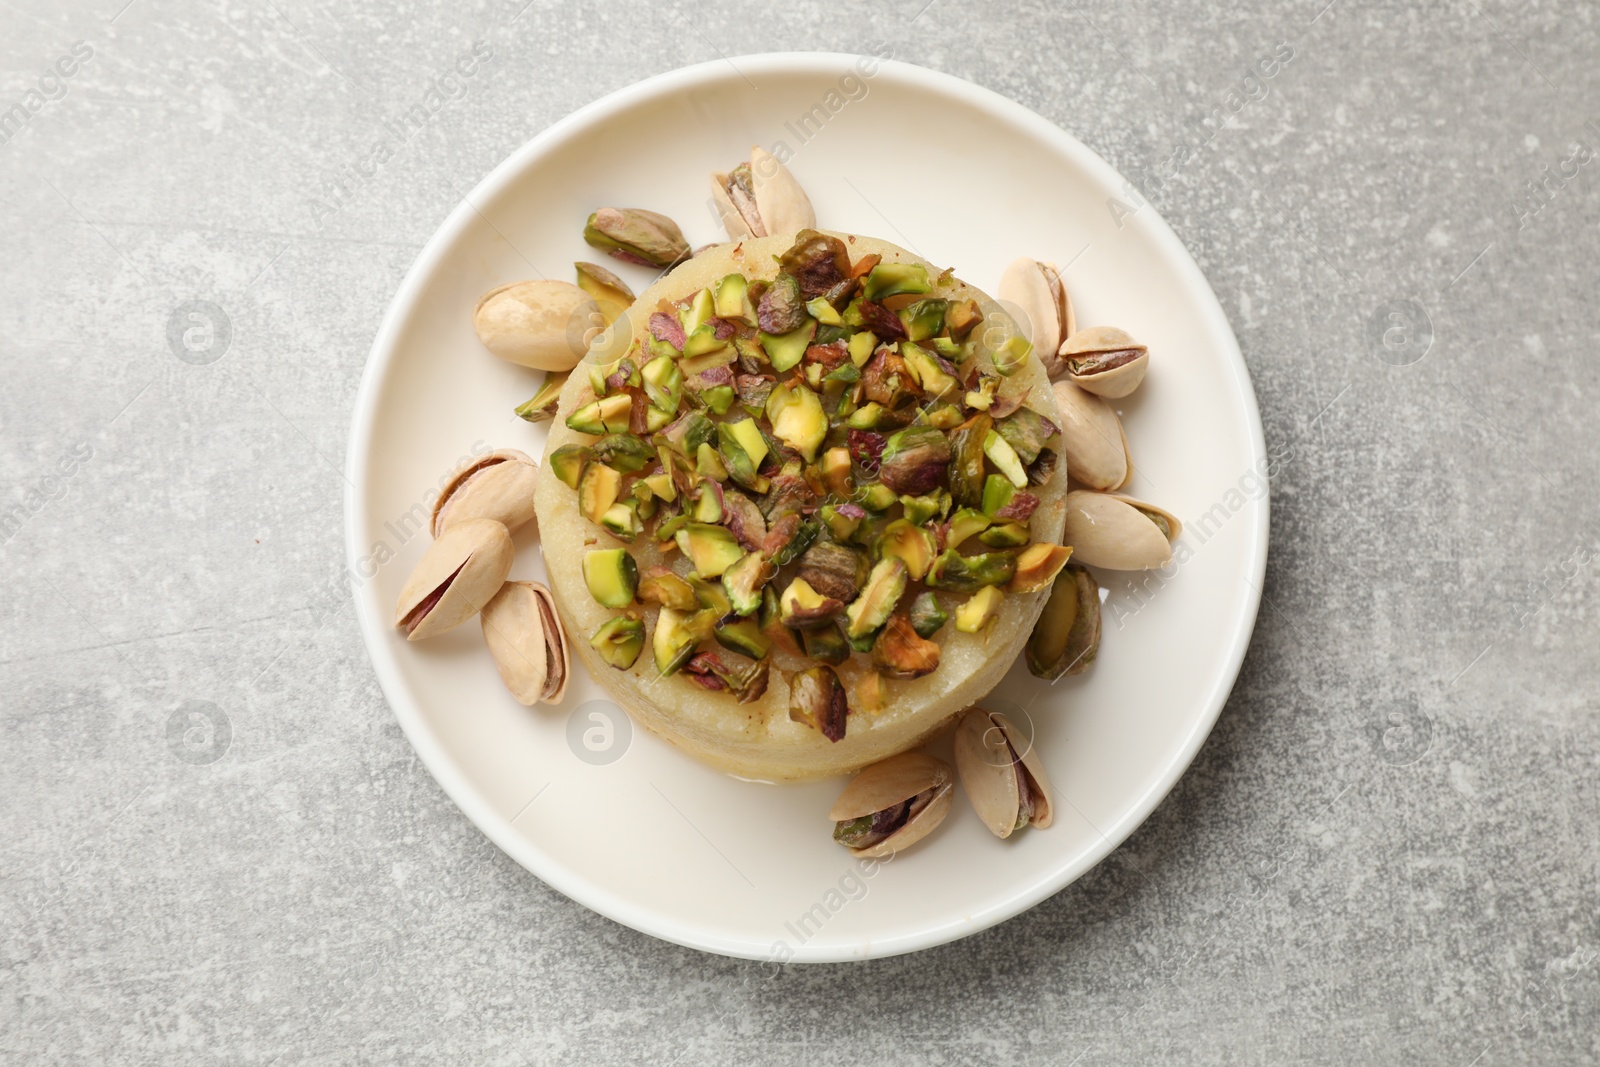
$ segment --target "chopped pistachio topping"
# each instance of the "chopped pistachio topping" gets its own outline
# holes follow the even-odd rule
[[[1030,519],[1039,499],[1028,490],[1050,476],[1056,425],[1035,411],[999,401],[1004,379],[1029,356],[1022,345],[986,352],[977,302],[945,296],[947,280],[915,264],[883,261],[875,255],[852,262],[844,241],[815,231],[801,231],[771,280],[736,274],[649,313],[648,336],[614,362],[588,369],[594,397],[566,420],[593,440],[560,448],[549,459],[558,477],[578,493],[581,511],[614,539],[589,555],[585,573],[597,601],[622,610],[594,638],[610,662],[630,664],[643,646],[635,602],[658,612],[650,641],[656,671],[750,700],[774,655],[810,666],[792,714],[834,740],[844,732],[845,701],[831,667],[853,659],[889,678],[914,678],[937,668],[937,645],[929,641],[953,617],[958,632],[981,633],[1012,595],[1043,589],[1055,577],[1069,550],[1032,541]],[[652,543],[675,555],[640,576],[626,546]]]

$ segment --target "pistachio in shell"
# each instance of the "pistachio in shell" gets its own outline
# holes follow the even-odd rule
[[[1068,381],[1056,381],[1052,387],[1061,417],[1060,442],[1070,477],[1095,490],[1115,490],[1128,482],[1132,472],[1132,464],[1120,419],[1104,400],[1083,390]]]
[[[1072,545],[1075,559],[1085,565],[1115,570],[1145,570],[1166,566],[1172,559],[1171,542],[1181,534],[1182,526],[1175,516],[1153,505],[1122,495],[1074,490],[1065,497],[1066,516],[1063,540]]]
[[[473,518],[452,526],[433,542],[404,584],[397,602],[395,624],[412,640],[422,640],[450,629],[476,614],[502,588],[512,564],[514,550],[510,534],[503,524],[493,519]]]
[[[960,779],[976,814],[989,830],[1001,839],[1028,825],[1045,830],[1053,821],[1051,786],[1034,746],[1005,715],[975,707],[964,714],[956,727],[953,746]]]
[[[1149,365],[1149,350],[1122,330],[1114,327],[1087,327],[1066,337],[1059,347],[1058,355],[1068,380],[1090,393],[1109,399],[1119,399],[1132,393],[1142,383]]]
[[[587,243],[623,261],[658,268],[669,267],[689,257],[690,248],[677,224],[667,216],[642,208],[607,208],[597,210],[589,216],[583,235]]]
[[[953,774],[948,764],[922,752],[906,752],[864,768],[839,796],[828,816],[835,824],[834,839],[857,855],[866,858],[885,856],[908,848],[936,829],[948,814],[953,800]]]
[[[453,474],[434,505],[431,520],[432,535],[437,537],[452,526],[469,519],[492,519],[500,522],[511,532],[534,518],[534,492],[538,469],[535,460],[519,450],[503,449],[489,453],[470,462]]]
[[[502,681],[520,703],[530,706],[537,703],[559,703],[564,694],[570,669],[569,651],[563,626],[556,611],[550,590],[537,582],[507,582],[482,610],[480,621],[484,637]]]
[[[570,371],[581,360],[589,345],[606,325],[598,304],[578,286],[565,282],[542,279],[510,283],[489,291],[480,300],[473,314],[473,326],[481,342],[498,358],[527,367],[549,371]]]
[[[1075,313],[1055,264],[1026,257],[1020,257],[1007,266],[1001,277],[996,294],[998,299],[1023,311],[1021,325],[1028,327],[1028,336],[1051,378],[1060,378],[1066,371],[1066,366],[1056,355],[1058,348],[1075,331]]]
[[[760,146],[752,146],[749,163],[740,163],[728,173],[712,173],[711,178],[712,204],[731,240],[735,241],[808,229],[816,225],[815,211],[803,188],[783,164]]]
[[[1082,565],[1070,564],[1056,576],[1051,588],[1051,593],[1026,646],[1025,659],[1029,671],[1037,677],[1052,681],[1061,677],[1075,675],[1087,670],[1096,658],[1101,638],[1101,609],[1098,583]]]

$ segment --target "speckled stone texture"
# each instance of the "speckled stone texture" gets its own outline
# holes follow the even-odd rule
[[[0,395],[0,1060],[9,1063],[899,1064],[903,1063],[1550,1064],[1600,1061],[1600,727],[1595,714],[1600,238],[1600,13],[1588,2],[1329,0],[978,5],[935,0],[839,4],[469,2],[408,11],[381,0],[231,4],[9,0],[0,6],[0,116],[21,105],[0,149],[0,343],[6,377]],[[340,585],[342,463],[355,389],[381,314],[423,242],[477,178],[547,124],[618,86],[690,62],[796,46],[850,50],[883,38],[904,58],[993,87],[1060,123],[1132,177],[1196,255],[1240,336],[1274,452],[1273,545],[1262,618],[1232,700],[1192,769],[1146,825],[1097,871],[1028,914],[957,945],[865,965],[766,970],[656,942],[571,904],[500,854],[450,803],[412,753],[381,696]],[[477,40],[494,54],[374,176],[349,177],[385,124],[419,101]]]

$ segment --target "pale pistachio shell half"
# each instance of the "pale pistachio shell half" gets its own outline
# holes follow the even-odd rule
[[[828,817],[836,823],[870,815],[912,798],[930,789],[937,790],[932,800],[890,836],[870,848],[850,850],[860,857],[878,857],[900,851],[919,841],[938,826],[950,811],[953,794],[953,773],[946,763],[920,751],[896,755],[866,768],[855,777],[836,801]]]
[[[468,463],[454,474],[434,505],[431,528],[435,538],[452,526],[468,519],[487,518],[501,522],[511,532],[534,518],[534,493],[538,468],[534,460],[523,452],[511,448],[489,453]]]
[[[1034,747],[1005,716],[976,707],[965,713],[955,729],[954,748],[960,778],[977,816],[996,837],[1007,838],[1018,828],[1019,815],[1023,809],[1023,789],[1028,790],[1030,816],[1028,824],[1043,830],[1054,822],[1050,783]]]
[[[1065,498],[1066,518],[1063,540],[1074,548],[1074,561],[1093,567],[1117,570],[1144,570],[1166,566],[1172,559],[1171,542],[1181,534],[1182,526],[1176,517],[1155,506],[1120,495],[1074,490]],[[1169,527],[1166,535],[1146,512],[1158,515]]]
[[[1082,389],[1108,399],[1118,399],[1133,393],[1143,381],[1149,365],[1149,351],[1124,331],[1114,327],[1089,327],[1068,335],[1060,346],[1059,356],[1068,378]],[[1095,367],[1096,362],[1107,357],[1119,364],[1102,370]]]
[[[476,614],[502,587],[512,564],[514,550],[510,534],[502,523],[489,519],[470,519],[450,528],[434,541],[405,582],[398,600],[394,624],[405,631],[409,640],[420,640],[444,632]]]
[[[1067,380],[1053,383],[1053,391],[1062,417],[1061,444],[1069,475],[1078,482],[1097,490],[1111,490],[1126,484],[1131,475],[1132,465],[1120,420],[1105,401],[1080,389]]]
[[[1056,356],[1057,349],[1070,334],[1075,324],[1075,315],[1056,266],[1027,257],[1020,257],[1007,266],[1001,277],[996,295],[998,299],[1022,309],[1029,338],[1051,378],[1059,378],[1065,373],[1066,367]]]
[[[763,227],[770,236],[816,227],[816,217],[814,209],[806,193],[787,168],[771,154],[758,146],[752,146],[750,158],[752,177],[751,182]]]
[[[482,610],[481,625],[484,637],[502,681],[520,703],[531,706],[536,703],[559,703],[564,694],[570,669],[570,659],[564,630],[549,589],[537,582],[507,582]]]
[[[569,371],[581,360],[591,341],[606,325],[598,304],[578,286],[565,282],[545,279],[517,282],[498,287],[482,296],[473,314],[473,326],[481,342],[496,356],[511,363],[549,371]]]

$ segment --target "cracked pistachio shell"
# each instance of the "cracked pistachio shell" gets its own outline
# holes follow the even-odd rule
[[[752,146],[750,160],[753,190],[763,226],[769,235],[783,234],[816,227],[815,211],[806,193],[788,169],[772,155],[758,146]]]
[[[1149,354],[1146,347],[1117,327],[1089,327],[1071,334],[1061,344],[1058,355],[1068,379],[1084,390],[1108,399],[1119,399],[1132,393],[1143,381],[1149,365]]]
[[[502,523],[489,519],[469,519],[451,527],[433,542],[406,581],[398,599],[394,624],[405,632],[409,640],[421,640],[450,629],[476,614],[503,586],[515,555],[510,534]]]
[[[919,841],[939,826],[950,811],[953,794],[953,775],[950,767],[941,760],[921,752],[907,752],[892,757],[863,769],[839,796],[828,816],[835,823],[870,815],[909,799],[931,788],[936,790],[934,797],[924,808],[883,841],[864,849],[852,849],[853,854],[863,857],[879,857],[900,851]]]
[[[1061,443],[1069,475],[1075,480],[1095,490],[1115,490],[1128,482],[1132,472],[1132,462],[1120,420],[1105,400],[1084,391],[1068,381],[1055,381],[1053,391],[1061,417]]]
[[[752,146],[748,168],[749,193],[740,187],[731,173],[712,173],[711,178],[712,204],[731,240],[735,241],[814,228],[816,224],[815,212],[809,198],[793,175],[777,158],[758,146]]]
[[[534,460],[523,452],[511,449],[496,450],[472,461],[454,474],[434,505],[431,526],[433,536],[437,537],[452,526],[469,519],[485,518],[499,521],[511,532],[534,518],[534,492],[538,467]]]
[[[1007,716],[975,707],[963,715],[955,730],[954,749],[960,779],[977,816],[996,837],[1007,838],[1017,829],[1024,781],[1031,779],[1032,813],[1028,824],[1042,830],[1054,821],[1050,782],[1031,740],[1021,734]]]
[[[501,679],[515,698],[522,704],[559,703],[564,695],[570,668],[570,661],[565,632],[549,589],[539,583],[519,581],[506,583],[481,611],[481,625],[484,637]]]
[[[1181,534],[1182,526],[1175,516],[1157,507],[1122,495],[1073,490],[1065,497],[1066,515],[1063,539],[1074,547],[1074,560],[1088,566],[1116,570],[1144,570],[1166,566],[1172,559],[1171,542]],[[1168,526],[1165,534],[1156,520]]]
[[[606,325],[598,304],[578,286],[565,282],[544,279],[511,283],[489,291],[480,300],[473,314],[473,326],[481,342],[498,358],[527,367],[549,371],[570,371],[581,359],[591,342]]]
[[[1003,302],[1020,308],[1029,338],[1052,380],[1066,373],[1065,365],[1056,357],[1056,350],[1075,328],[1075,314],[1055,265],[1021,256],[1007,266],[1001,277],[996,296]]]

